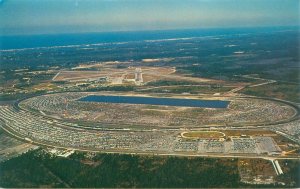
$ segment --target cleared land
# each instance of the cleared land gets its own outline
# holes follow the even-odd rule
[[[272,165],[271,161],[260,159],[239,159],[238,163],[238,167],[241,178],[241,182],[247,183],[250,184],[270,184],[274,183],[276,177],[276,173],[273,166]]]
[[[126,68],[105,68],[95,71],[85,71],[81,70],[63,71],[58,72],[52,79],[54,81],[66,81],[71,82],[86,81],[90,81],[97,80],[100,78],[106,78],[107,81],[113,84],[118,80],[120,82],[116,82],[119,84],[123,82],[128,82],[135,78],[135,71],[136,67],[128,67]],[[192,77],[176,74],[175,73],[176,71],[174,67],[147,67],[141,66],[143,67],[137,67],[142,69],[143,83],[147,83],[153,81],[165,79],[176,81],[183,81],[199,83],[224,83],[224,81],[204,78],[198,77]]]
[[[117,78],[126,79],[134,79],[135,69],[134,67],[129,67],[127,68],[118,69],[114,68],[108,68],[97,71],[60,71],[53,79],[53,81],[68,81],[72,82],[81,81],[86,81],[95,79],[108,77],[109,81]],[[159,79],[175,72],[175,68],[161,67],[141,67],[143,75],[143,78],[144,82],[147,82]]]

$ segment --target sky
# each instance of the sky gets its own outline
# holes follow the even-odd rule
[[[0,35],[30,34],[71,33],[94,32],[127,31],[158,30],[198,28],[246,27],[281,26],[299,26],[300,0],[0,0]]]

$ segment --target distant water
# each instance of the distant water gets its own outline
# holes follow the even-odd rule
[[[175,30],[153,31],[126,32],[95,33],[68,34],[35,35],[2,36],[0,36],[0,50],[30,48],[45,47],[62,46],[92,44],[104,43],[123,42],[135,41],[168,39],[185,38],[195,37],[216,36],[226,35],[241,34],[263,32],[275,31],[287,29],[295,29],[295,27],[271,27],[267,28],[256,28],[214,29],[197,29]]]
[[[126,96],[107,96],[89,95],[91,96],[84,97],[80,99],[79,100],[79,101],[92,102],[113,103],[137,104],[161,105],[166,106],[171,106],[192,107],[213,108],[227,108],[228,104],[230,103],[229,101],[213,100],[204,100],[190,99],[168,98],[160,98],[148,97]]]

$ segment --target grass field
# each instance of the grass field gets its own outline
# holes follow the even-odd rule
[[[294,102],[300,102],[300,91],[299,84],[295,84],[278,82],[277,83],[266,85],[250,88],[246,88],[241,91],[241,93],[243,93],[247,95],[250,95],[264,97],[268,97],[277,98]]]
[[[216,131],[193,131],[189,132],[185,132],[181,134],[182,137],[187,138],[195,138],[212,139],[218,139],[224,137],[225,135],[224,133]]]
[[[225,131],[221,131],[223,132],[227,135],[225,136],[239,136],[243,135],[254,136],[276,136],[277,134],[271,131],[265,130],[223,130]]]

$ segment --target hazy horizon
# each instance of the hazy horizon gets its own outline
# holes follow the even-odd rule
[[[79,45],[88,45],[104,43],[114,43],[125,42],[163,40],[185,40],[195,38],[206,38],[230,36],[237,35],[260,34],[267,33],[290,32],[299,32],[300,30],[298,26],[280,26],[276,27],[254,27],[226,28],[206,28],[184,29],[162,30],[133,31],[92,32],[74,33],[65,33],[43,34],[33,34],[13,35],[9,35],[1,36],[0,50],[17,49],[29,48],[44,47]]]
[[[28,0],[24,1],[20,0],[0,0],[0,31],[2,36],[11,35],[52,34],[75,33],[87,33],[131,31],[139,31],[195,29],[218,28],[234,28],[257,27],[292,26],[299,26],[299,0],[293,0],[288,1],[282,0],[246,0],[242,1],[232,0],[189,0],[185,1],[175,0],[157,0],[153,1],[147,0],[85,0],[65,0],[61,1],[55,0],[46,0],[42,1],[34,0]]]

